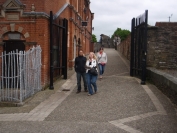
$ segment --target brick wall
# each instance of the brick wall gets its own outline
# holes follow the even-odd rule
[[[130,51],[131,53],[130,49],[131,39],[131,35],[128,36],[128,37],[117,46],[117,50],[122,54],[129,60],[130,60]]]
[[[86,0],[51,0],[43,0],[42,4],[41,1],[37,0],[20,0],[22,4],[25,4],[25,9],[24,7],[23,12],[27,12],[30,13],[31,11],[31,5],[34,4],[35,8],[35,12],[45,13],[45,14],[49,15],[50,11],[53,11],[53,14],[55,14],[67,3],[71,4],[60,14],[60,18],[66,18],[68,21],[68,60],[67,58],[68,63],[68,67],[72,69],[74,61],[70,61],[74,58],[73,52],[74,44],[73,46],[74,38],[75,36],[76,38],[77,44],[80,39],[80,43],[81,44],[77,45],[77,49],[76,55],[81,47],[85,53],[86,54],[90,52],[93,47],[91,42],[92,26],[92,14],[88,6],[87,11],[88,12],[84,12],[83,8],[84,10]],[[19,20],[15,21],[8,21],[6,17],[2,17],[1,13],[0,16],[0,23],[1,21],[0,28],[0,44],[2,43],[4,39],[8,39],[5,34],[6,32],[11,32],[11,28],[10,25],[11,23],[15,24],[14,29],[15,27],[15,32],[19,32],[23,35],[21,39],[26,41],[27,42],[37,42],[37,44],[41,46],[42,50],[42,72],[41,77],[42,85],[43,87],[49,83],[49,70],[50,54],[49,56],[50,51],[49,40],[50,35],[49,31],[49,18],[45,16],[38,16],[27,14],[29,15],[19,15]],[[81,27],[81,21],[86,21],[87,18],[89,18],[88,21],[89,22],[87,27]],[[1,0],[0,5],[2,5],[8,0]],[[26,45],[26,49],[30,49],[31,45]],[[4,51],[2,46],[0,46],[0,47],[0,52]],[[7,28],[7,31],[2,30],[4,27]],[[73,18],[73,21],[70,21],[70,18]],[[21,32],[18,30],[22,28]],[[9,13],[14,13],[13,11]],[[80,17],[78,20],[78,16]],[[26,35],[27,33],[27,37],[25,37]]]

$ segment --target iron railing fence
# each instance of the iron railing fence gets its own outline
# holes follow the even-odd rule
[[[37,47],[32,46],[34,47],[27,51],[14,51],[7,53],[5,51],[1,53],[0,60],[0,102],[16,102],[20,103],[37,92],[41,90],[41,51],[42,51],[40,46],[35,46]]]

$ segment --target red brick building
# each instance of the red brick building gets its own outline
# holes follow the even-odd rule
[[[68,21],[68,44],[67,42],[68,55],[67,60],[68,64],[68,68],[72,68],[74,60],[78,53],[78,49],[80,48],[84,50],[85,54],[88,54],[89,51],[93,51],[93,44],[91,43],[92,35],[92,22],[94,15],[90,9],[90,1],[88,0],[43,0],[42,2],[38,0],[1,0],[0,3],[0,52],[7,50],[13,49],[28,50],[31,46],[36,45],[40,45],[42,49],[42,63],[41,76],[42,86],[44,87],[49,84],[50,72],[50,29],[49,25],[50,13],[51,10],[55,16],[62,18],[60,19],[66,18]],[[87,26],[82,26],[82,22],[87,22]],[[3,45],[6,44],[6,47]]]

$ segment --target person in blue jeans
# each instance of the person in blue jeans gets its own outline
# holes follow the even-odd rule
[[[97,91],[97,84],[96,83],[97,79],[97,75],[92,75],[90,72],[90,70],[93,66],[94,68],[95,66],[98,73],[97,64],[97,60],[95,54],[92,52],[91,51],[86,62],[86,74],[88,89],[88,93],[89,91],[88,96],[95,94],[93,93],[95,93],[96,95]],[[93,89],[92,87],[93,85]],[[94,88],[94,92],[93,91]]]
[[[104,51],[104,49],[102,46],[97,54],[98,65],[99,69],[99,73],[100,77],[98,78],[102,79],[102,76],[104,72],[107,61],[107,55]]]
[[[78,86],[77,91],[76,93],[80,93],[81,91],[81,76],[83,78],[84,86],[84,87],[85,92],[88,92],[87,89],[86,74],[86,70],[85,66],[87,59],[84,55],[82,50],[79,50],[79,56],[75,58],[75,66],[74,64],[77,80],[77,88]]]

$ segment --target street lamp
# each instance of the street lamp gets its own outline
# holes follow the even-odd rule
[[[115,50],[117,50],[118,37],[116,35],[115,38]]]
[[[110,46],[109,37],[107,40],[107,44],[110,49]]]
[[[103,37],[104,36],[100,35],[100,39],[101,47],[104,47],[103,42]]]
[[[171,18],[173,14],[172,13],[170,17],[169,15],[169,21],[170,23],[170,18]]]
[[[114,36],[113,43],[114,41],[115,46],[115,50],[117,50],[117,46],[120,44],[121,40],[119,36]]]
[[[113,39],[113,42],[115,48],[115,39]]]
[[[102,45],[100,46],[104,47],[103,42],[104,37],[102,36],[101,35],[102,40],[101,38],[102,42]]]

